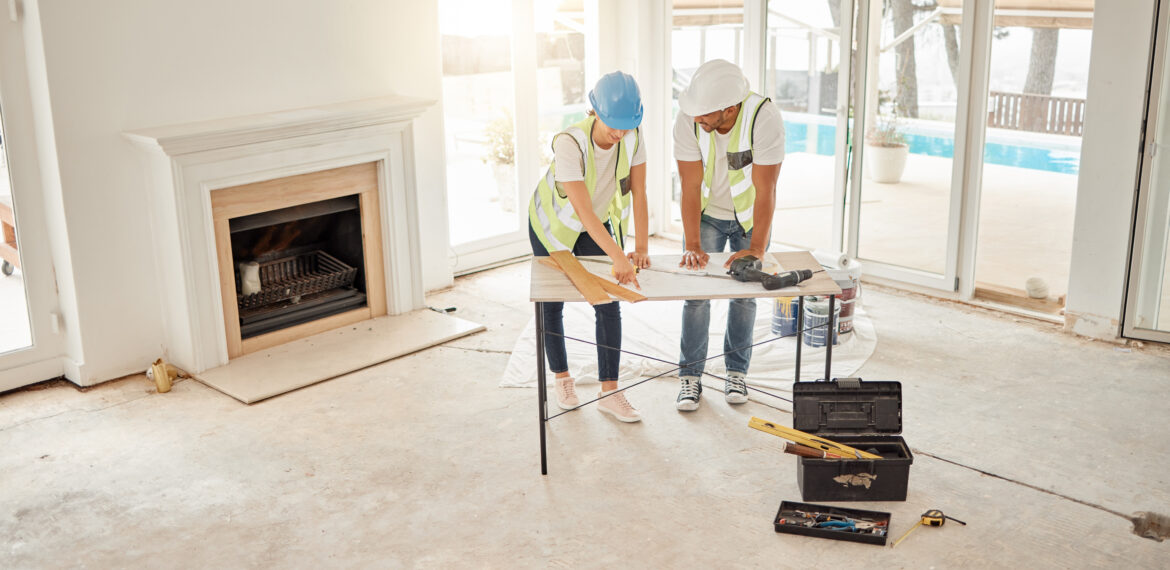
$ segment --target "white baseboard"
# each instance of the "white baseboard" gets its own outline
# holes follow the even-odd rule
[[[54,357],[48,359],[31,363],[0,371],[0,392],[4,392],[62,376],[65,372],[62,358]]]

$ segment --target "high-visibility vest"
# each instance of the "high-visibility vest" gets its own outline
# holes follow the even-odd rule
[[[726,152],[728,178],[736,219],[747,233],[754,226],[753,213],[756,190],[752,182],[752,147],[755,118],[763,104],[769,99],[750,91],[741,105],[735,124],[729,133],[728,146]],[[702,191],[701,209],[705,210],[708,204],[715,173],[715,160],[710,159],[716,152],[715,138],[711,133],[704,131],[696,122],[695,129],[704,168]]]
[[[584,227],[561,185],[555,181],[555,159],[541,180],[532,196],[529,206],[529,223],[547,251],[572,250]],[[640,130],[630,130],[618,143],[616,175],[614,197],[610,204],[607,215],[611,231],[619,248],[624,248],[624,236],[630,227],[631,207],[631,182],[630,175],[631,163],[640,142]],[[581,150],[585,167],[584,182],[591,198],[597,188],[598,174],[595,165],[591,133],[597,117],[590,115],[586,119],[571,126],[554,137],[554,154],[556,138],[564,135],[571,136]]]

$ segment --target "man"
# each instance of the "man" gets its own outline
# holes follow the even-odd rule
[[[732,260],[750,255],[762,260],[768,245],[775,201],[775,189],[784,152],[784,129],[779,109],[772,101],[750,91],[747,79],[736,65],[718,58],[699,66],[686,90],[679,97],[680,111],[674,127],[674,153],[681,183],[681,206],[685,250],[679,267],[704,269],[711,252],[722,252],[728,244],[732,253],[725,267],[729,267]],[[680,365],[681,388],[675,404],[679,411],[692,411],[699,407],[709,334],[710,300],[687,300],[683,312]],[[755,299],[732,299],[729,306],[724,345],[727,379],[723,390],[727,403],[738,404],[748,400],[745,378],[750,363],[756,308]]]

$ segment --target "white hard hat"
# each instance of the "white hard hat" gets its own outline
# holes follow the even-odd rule
[[[690,84],[679,97],[679,106],[682,112],[692,117],[703,115],[730,107],[744,100],[750,91],[748,81],[739,67],[732,63],[722,59],[714,59],[701,65],[692,76]]]

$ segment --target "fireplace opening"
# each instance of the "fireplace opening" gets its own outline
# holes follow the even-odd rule
[[[359,196],[355,194],[230,219],[229,223],[241,338],[246,339],[292,326],[367,306],[365,269]]]

